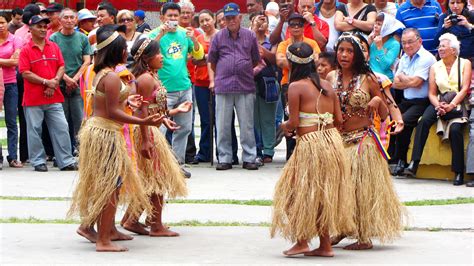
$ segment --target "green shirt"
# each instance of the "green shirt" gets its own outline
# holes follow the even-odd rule
[[[186,31],[184,28],[178,27],[176,32],[169,32],[160,39],[160,50],[163,56],[163,67],[157,71],[160,78],[167,90],[167,92],[174,92],[187,90],[191,88],[191,82],[189,77],[189,73],[187,68],[188,54],[192,52],[194,48],[192,40],[186,35]],[[160,26],[149,33],[149,38],[153,40],[157,37],[161,29]]]
[[[59,47],[63,56],[65,63],[65,72],[69,77],[73,78],[83,63],[83,55],[93,55],[92,50],[87,37],[83,33],[75,32],[71,35],[65,35],[60,32],[57,32],[51,35],[50,40],[56,43]]]

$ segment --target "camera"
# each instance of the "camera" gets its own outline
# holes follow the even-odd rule
[[[178,21],[168,21],[168,26],[173,29],[177,28],[178,26]]]
[[[453,13],[454,14],[450,14],[448,18],[452,25],[456,25],[459,21],[458,15],[457,15]]]
[[[288,9],[289,5],[290,4],[284,3],[286,4],[281,4],[280,6],[280,10],[283,9]]]

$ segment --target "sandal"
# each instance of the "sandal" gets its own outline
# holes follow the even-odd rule
[[[24,165],[20,162],[16,160],[12,160],[9,162],[9,166],[12,168],[22,168],[23,166]]]

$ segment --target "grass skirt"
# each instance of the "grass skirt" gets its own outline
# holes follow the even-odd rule
[[[362,243],[368,243],[371,238],[378,238],[382,243],[390,241],[399,236],[403,228],[403,216],[407,213],[400,202],[394,188],[389,170],[388,165],[380,153],[374,140],[369,136],[364,139],[360,137],[365,133],[363,131],[344,133],[343,138],[345,142],[345,149],[350,163],[352,180],[355,191],[356,213],[356,222],[357,230],[349,236],[355,237]]]
[[[148,135],[154,145],[154,152],[151,160],[144,158],[139,151],[142,146],[142,138],[140,130],[140,126],[135,126],[134,129],[135,145],[135,149],[137,152],[137,162],[139,171],[139,175],[145,188],[147,195],[152,195],[153,193],[165,196],[169,198],[183,197],[187,195],[187,189],[184,175],[166,139],[157,127],[153,126],[147,127],[149,131]]]
[[[88,226],[93,225],[99,218],[102,211],[117,189],[121,188],[122,192],[119,196],[119,203],[129,203],[132,208],[129,208],[132,215],[140,215],[143,210],[151,210],[151,206],[142,184],[127,152],[125,140],[121,131],[122,125],[111,120],[99,117],[92,117],[85,122],[78,135],[80,145],[79,162],[79,181],[73,194],[72,204],[68,213],[69,216],[79,213],[82,220],[82,224]]]
[[[350,194],[353,189],[348,185],[352,184],[349,180],[349,167],[346,157],[342,140],[337,130],[333,129],[311,132],[298,138],[293,154],[285,166],[282,175],[276,185],[274,197],[273,216],[271,230],[272,238],[278,230],[283,237],[294,242],[298,240],[309,240],[322,234],[326,228],[331,235],[348,233],[354,231],[354,201]]]

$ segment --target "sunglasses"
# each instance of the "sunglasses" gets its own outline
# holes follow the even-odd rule
[[[133,22],[133,19],[131,18],[123,18],[125,19],[120,19],[119,22],[120,23]]]
[[[299,27],[300,27],[300,28],[304,26],[304,22],[291,22],[287,25],[292,28]]]

